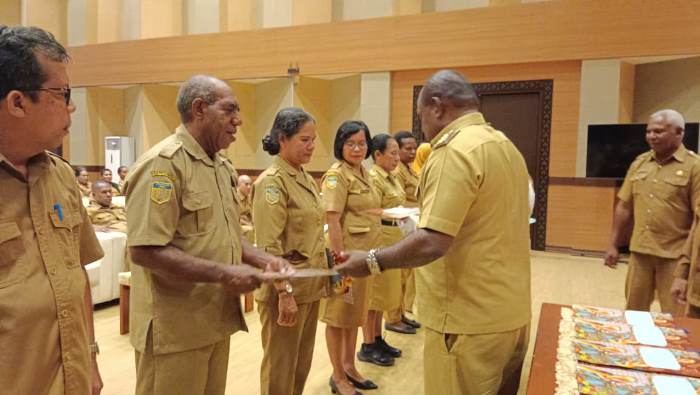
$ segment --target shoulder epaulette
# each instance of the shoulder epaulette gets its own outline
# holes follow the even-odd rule
[[[182,148],[182,142],[180,141],[174,141],[168,144],[167,144],[160,150],[159,155],[166,158],[172,158],[177,151],[181,148]]]
[[[454,129],[450,131],[449,131],[442,136],[433,146],[433,150],[435,150],[448,144],[461,130],[459,129]]]
[[[61,156],[50,151],[45,151],[50,157],[58,159],[64,162],[69,165],[70,165],[70,162],[66,159]]]

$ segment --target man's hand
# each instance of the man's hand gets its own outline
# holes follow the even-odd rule
[[[354,277],[365,277],[371,275],[366,261],[368,253],[364,251],[350,251],[348,252],[342,252],[338,260],[345,263],[334,266],[335,270],[344,275]]]
[[[614,269],[617,268],[617,265],[619,257],[619,251],[618,247],[614,246],[610,246],[605,255],[604,262],[605,266],[607,266]]]
[[[296,272],[293,265],[290,262],[283,258],[272,256],[266,264],[264,271],[266,273],[277,273],[286,277],[290,277]]]
[[[237,293],[242,294],[250,292],[258,288],[263,281],[261,277],[262,273],[261,271],[247,264],[242,264],[240,265],[228,265],[223,268],[224,272],[221,282],[226,286],[232,289]]]
[[[103,387],[103,383],[98,367],[96,359],[96,355],[93,354],[91,363],[92,367],[92,377],[91,381],[92,385],[92,395],[99,395]]]
[[[292,327],[296,324],[298,309],[294,296],[283,292],[283,293],[279,295],[279,299],[278,304],[279,314],[277,322],[280,326]]]
[[[687,303],[687,287],[688,281],[684,279],[680,278],[675,278],[672,285],[670,292],[672,297],[677,303],[682,305]]]

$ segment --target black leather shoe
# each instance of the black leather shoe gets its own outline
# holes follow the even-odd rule
[[[400,358],[403,352],[399,349],[391,346],[382,338],[379,336],[375,338],[375,346],[384,352],[384,354],[388,355],[394,358]]]
[[[348,374],[346,372],[346,376],[351,383],[357,388],[365,390],[373,390],[378,388],[378,386],[372,381],[368,379],[362,382],[359,381],[354,378]]]
[[[421,328],[422,325],[418,322],[414,320],[408,318],[404,316],[402,316],[402,322],[417,329],[420,328]]]
[[[394,359],[391,357],[383,353],[380,349],[376,348],[374,343],[370,344],[366,344],[362,343],[361,349],[357,354],[357,356],[360,361],[372,363],[379,366],[390,366],[394,365]]]
[[[333,377],[332,375],[329,379],[329,385],[333,394],[338,394],[340,393],[338,389],[336,384],[333,379]],[[355,390],[354,395],[362,395],[362,393],[358,391],[356,391]],[[353,384],[354,386],[354,381]]]
[[[404,323],[401,321],[398,322],[393,324],[387,323],[385,325],[385,329],[399,333],[406,334],[416,334],[416,330],[414,327]]]

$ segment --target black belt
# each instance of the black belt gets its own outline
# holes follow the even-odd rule
[[[389,220],[381,219],[381,221],[382,225],[389,226],[398,226],[398,222],[395,220]]]

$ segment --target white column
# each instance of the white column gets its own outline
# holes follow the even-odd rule
[[[380,133],[390,133],[390,117],[391,95],[391,77],[389,72],[380,72],[378,73],[365,73],[361,74],[360,111],[360,117],[369,127],[373,135]]]
[[[586,169],[587,145],[587,133],[589,124],[613,124],[618,123],[620,111],[620,74],[621,62],[619,59],[582,61],[578,136],[577,147],[576,177],[585,177]]]
[[[184,33],[189,35],[194,34],[214,33],[219,32],[219,14],[220,10],[219,5],[219,0],[185,0],[184,9]]]

